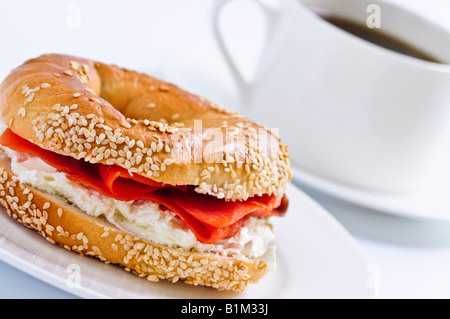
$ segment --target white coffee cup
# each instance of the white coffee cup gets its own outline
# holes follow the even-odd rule
[[[282,0],[276,9],[259,0],[254,0],[263,10],[267,19],[268,39],[254,77],[251,83],[246,82],[234,62],[224,42],[218,25],[219,15],[227,0],[216,1],[213,27],[221,50],[239,89],[242,101],[241,113],[271,128],[278,128],[281,138],[288,146],[293,166],[335,181],[375,190],[390,191],[409,191],[419,186],[443,137],[443,132],[448,123],[450,111],[450,33],[426,18],[388,2],[377,0]],[[443,64],[434,63],[410,57],[381,47],[350,34],[332,25],[311,11],[311,6],[321,8],[339,16],[363,23],[367,22],[373,8],[380,10],[381,28],[387,33],[428,52]]]

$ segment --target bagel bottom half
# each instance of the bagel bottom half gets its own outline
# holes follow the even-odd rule
[[[262,260],[222,256],[217,254],[195,252],[158,245],[121,230],[103,219],[87,215],[75,206],[69,204],[61,198],[41,191],[23,183],[12,173],[10,158],[0,149],[0,202],[5,208],[8,215],[24,225],[37,231],[50,242],[84,255],[95,257],[105,262],[118,264],[141,277],[145,277],[150,281],[158,281],[163,278],[173,282],[181,280],[188,284],[214,287],[219,290],[243,291],[249,283],[259,281],[268,271],[268,265]]]

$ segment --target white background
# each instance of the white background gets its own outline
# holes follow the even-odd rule
[[[38,1],[2,1],[0,13],[0,77],[4,77],[12,68],[19,65],[25,60],[47,52],[53,52],[73,54],[148,72],[174,82],[181,86],[208,97],[231,109],[237,109],[235,90],[230,76],[218,50],[211,31],[211,8],[212,0],[119,1],[60,1],[42,0]],[[369,260],[380,272],[379,298],[450,298],[450,223],[429,220],[412,220],[362,208],[331,198],[317,192],[311,192],[313,196],[352,234]],[[258,51],[263,39],[264,21],[249,1],[244,0],[232,5],[226,14],[232,15],[222,25],[239,58],[239,63],[248,77],[257,62]],[[15,269],[0,261],[0,298],[70,298],[74,296],[46,284]],[[450,28],[450,0],[391,0],[419,10]]]

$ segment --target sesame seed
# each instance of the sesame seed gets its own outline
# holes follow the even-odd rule
[[[24,117],[26,116],[26,109],[23,107],[21,107],[18,112],[18,115],[22,115],[20,116]]]
[[[100,144],[106,137],[105,133],[101,133],[98,137],[98,141],[97,144]]]
[[[79,63],[76,61],[70,61],[70,65],[73,70],[77,71],[79,68]]]
[[[25,105],[33,101],[35,94],[36,93],[32,93],[24,100],[24,104],[22,105]]]
[[[235,159],[231,156],[228,154],[226,156],[226,162],[229,163],[234,163],[235,161]]]
[[[169,165],[173,164],[175,162],[173,161],[175,160],[171,159],[168,158],[164,160],[164,164],[168,166]]]

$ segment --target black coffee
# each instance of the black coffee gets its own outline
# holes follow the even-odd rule
[[[436,63],[443,63],[431,55],[403,41],[385,32],[383,32],[381,28],[369,28],[367,25],[334,15],[319,15],[325,20],[337,27],[365,40],[390,50],[409,56],[423,60]]]

